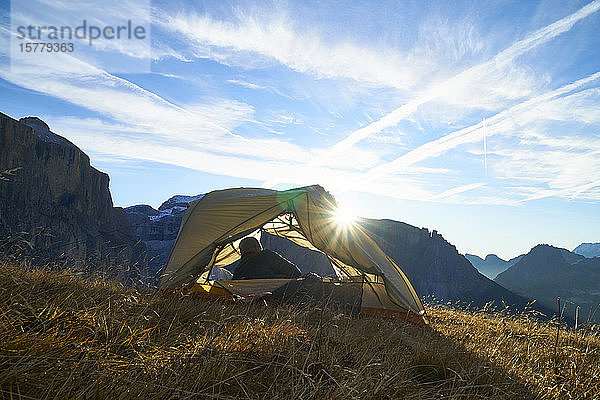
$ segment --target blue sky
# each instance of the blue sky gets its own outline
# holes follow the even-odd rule
[[[94,166],[110,174],[114,203],[121,206],[144,203],[156,206],[173,194],[195,194],[226,187],[255,186],[283,189],[319,183],[360,216],[394,219],[437,230],[461,251],[484,255],[493,252],[507,259],[527,251],[537,243],[547,243],[571,249],[583,241],[600,241],[600,1],[488,1],[291,2],[153,1],[92,1],[28,2],[13,0],[9,25],[5,13],[2,38],[11,37],[11,67],[0,66],[0,111],[16,118],[35,114],[90,155]],[[56,54],[18,54],[14,28],[20,24],[74,24],[83,19],[105,26],[128,20],[146,22],[152,31],[145,42],[98,40],[93,46],[75,42],[77,52]]]

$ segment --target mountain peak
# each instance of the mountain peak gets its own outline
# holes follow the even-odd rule
[[[499,257],[495,254],[489,254],[485,257],[485,261],[487,262],[494,261],[499,262],[497,261],[506,262],[506,260],[504,260]]]
[[[586,259],[565,249],[544,244],[534,247],[516,263],[511,267],[496,277],[495,281],[508,289],[517,293],[535,298],[548,308],[556,307],[556,297],[567,300],[573,307],[567,310],[569,317],[574,318],[575,305],[579,306],[584,310],[590,310],[597,305],[600,299],[597,289],[600,282],[600,258]]]
[[[593,243],[589,242],[587,243],[582,243],[573,250],[573,253],[575,253],[583,256],[587,258],[589,258],[600,257],[600,243]]]
[[[536,252],[545,251],[558,251],[561,249],[560,248],[553,246],[549,244],[538,244],[531,249],[531,251],[538,251]]]
[[[34,116],[27,117],[19,118],[19,122],[30,127],[36,134],[39,138],[45,142],[54,143],[69,147],[77,148],[75,145],[65,138],[51,131],[47,123],[38,117]]]
[[[539,244],[534,246],[526,256],[525,254],[524,260],[527,259],[529,260],[534,259],[538,262],[544,261],[550,265],[555,265],[558,263],[566,263],[565,256],[564,252],[568,252],[568,250],[563,249],[547,244]]]
[[[482,261],[484,261],[484,259],[480,257],[479,256],[474,254],[467,253],[463,256],[469,260],[474,259]]]
[[[183,209],[187,209],[187,204],[192,201],[200,198],[204,196],[204,194],[200,194],[196,195],[175,195],[170,198],[161,204],[161,206],[157,209],[162,211],[165,210],[170,209],[174,207],[179,207]]]
[[[33,128],[34,129],[38,128],[43,131],[50,131],[50,129],[48,125],[43,120],[36,116],[32,116],[28,117],[24,117],[19,119],[19,122],[23,123]]]

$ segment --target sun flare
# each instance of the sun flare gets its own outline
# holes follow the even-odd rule
[[[335,219],[338,225],[345,227],[352,225],[356,219],[356,217],[355,213],[351,210],[347,208],[343,207],[338,207],[335,214]]]

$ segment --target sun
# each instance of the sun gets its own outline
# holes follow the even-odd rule
[[[356,219],[356,217],[355,213],[351,210],[347,208],[343,207],[338,207],[335,213],[335,219],[337,224],[343,227],[347,227],[352,225]]]

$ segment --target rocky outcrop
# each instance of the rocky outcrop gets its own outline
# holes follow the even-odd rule
[[[144,246],[138,242],[123,209],[114,207],[109,189],[109,176],[91,166],[89,157],[68,140],[53,133],[43,121],[35,117],[27,117],[17,121],[0,113],[0,171],[13,170],[0,180],[0,242],[3,256],[24,256],[35,262],[85,267],[91,269],[106,267],[127,266],[129,278],[136,276],[132,271],[139,267],[143,269]]]
[[[494,254],[489,254],[483,259],[476,255],[466,253],[465,257],[480,273],[493,280],[498,274],[504,271],[517,262],[524,256],[522,255],[518,256],[508,261],[506,261]]]
[[[600,258],[586,258],[566,250],[548,245],[537,245],[517,263],[504,272],[498,275],[495,281],[514,292],[534,298],[547,307],[553,309],[557,309],[557,298],[560,297],[567,316],[574,318],[576,307],[580,306],[580,321],[586,322],[588,318],[596,323],[600,323],[600,312],[597,307],[600,303]]]

